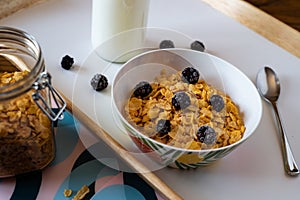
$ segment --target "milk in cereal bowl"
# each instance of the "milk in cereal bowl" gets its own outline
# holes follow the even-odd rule
[[[215,56],[205,53],[191,50],[174,48],[175,49],[156,50],[144,53],[133,58],[123,65],[115,77],[112,87],[112,104],[117,124],[121,125],[139,149],[146,154],[150,152],[150,158],[162,165],[182,169],[188,169],[211,164],[228,154],[249,138],[254,132],[260,121],[262,113],[262,106],[260,97],[254,85],[249,78],[231,64]]]

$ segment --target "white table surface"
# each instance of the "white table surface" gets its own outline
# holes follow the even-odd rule
[[[209,52],[230,62],[243,71],[251,80],[255,79],[256,72],[265,65],[271,66],[279,75],[282,86],[281,96],[279,100],[279,108],[284,119],[285,126],[295,158],[300,164],[300,135],[298,119],[300,119],[299,89],[300,83],[300,59],[294,56],[240,24],[208,6],[199,0],[151,0],[148,26],[173,29],[204,42]],[[252,199],[300,199],[299,189],[300,183],[300,177],[290,177],[285,174],[283,168],[281,152],[276,128],[270,108],[267,103],[263,103],[264,109],[262,121],[254,135],[244,144],[225,158],[212,166],[195,170],[182,171],[166,168],[154,172],[172,188],[185,198],[190,200],[203,199]],[[91,5],[91,0],[50,0],[46,2],[21,11],[1,20],[0,25],[11,26],[25,30],[35,36],[42,47],[47,67],[53,77],[53,84],[68,97],[72,98],[73,85],[80,67],[92,50],[90,39]],[[60,67],[61,57],[68,54],[75,58],[76,66],[72,71],[66,71]]]

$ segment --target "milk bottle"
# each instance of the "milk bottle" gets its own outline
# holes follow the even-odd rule
[[[146,26],[149,4],[149,0],[93,0],[92,7],[92,33],[91,38],[93,47],[103,59],[116,62],[124,62],[134,55],[129,55],[127,54],[133,50],[140,48],[143,42],[145,29],[142,28]]]

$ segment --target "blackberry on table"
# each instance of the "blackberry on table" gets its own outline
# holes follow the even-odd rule
[[[214,129],[211,127],[207,125],[203,126],[201,126],[198,130],[196,134],[197,138],[199,141],[208,145],[210,145],[216,142],[216,137],[217,135]]]
[[[170,120],[160,119],[157,124],[156,127],[156,131],[162,135],[164,135],[168,134],[169,131],[170,133],[171,129],[171,125]]]
[[[162,49],[170,48],[174,48],[175,46],[173,42],[174,41],[168,40],[164,40],[160,42],[159,48]]]
[[[212,109],[218,112],[219,112],[224,108],[225,104],[223,99],[224,98],[219,95],[215,94],[214,96],[213,94],[210,98],[209,103],[212,107]]]
[[[205,50],[205,45],[201,42],[197,40],[193,42],[192,42],[190,47],[192,50],[201,51],[199,52],[204,52]]]
[[[175,110],[180,110],[180,109],[182,110],[188,107],[191,103],[190,97],[185,92],[181,91],[180,92],[176,92],[174,96],[172,98],[172,105],[174,106]]]
[[[140,82],[135,86],[134,91],[134,96],[136,97],[140,97],[142,98],[147,96],[152,92],[152,88],[151,84],[145,81],[142,81]]]
[[[108,85],[108,81],[106,77],[104,75],[100,74],[96,74],[91,80],[91,82],[90,82],[92,87],[93,87],[94,90],[99,91],[104,90]]]
[[[196,68],[190,67],[185,68],[182,72],[182,81],[187,83],[194,84],[198,82],[200,74],[199,74],[198,70],[194,69]]]
[[[74,63],[74,59],[68,55],[65,55],[62,59],[61,63],[61,67],[67,70],[68,70],[72,67]]]

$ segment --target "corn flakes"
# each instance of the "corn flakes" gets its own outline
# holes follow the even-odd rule
[[[125,107],[125,113],[129,122],[144,134],[149,137],[162,143],[177,147],[191,149],[199,149],[220,148],[235,143],[241,139],[245,130],[242,113],[240,113],[239,108],[231,99],[229,96],[200,79],[194,84],[187,83],[182,80],[180,71],[169,75],[164,71],[151,83],[152,91],[148,96],[141,98],[132,95],[127,103]],[[215,140],[212,144],[199,141],[199,126],[211,127],[215,132]],[[188,106],[184,109],[175,109],[172,101],[177,92],[184,92],[189,99]],[[171,129],[167,134],[161,134],[156,128],[156,124],[161,119],[170,121]],[[217,105],[216,110],[212,107],[211,96],[219,95],[224,103],[224,106]]]
[[[38,107],[31,97],[32,91],[30,91],[10,100],[1,102],[0,103],[0,177],[13,175],[43,168],[53,160],[54,156],[54,143],[52,133],[52,125],[50,120]],[[28,71],[18,72],[6,72],[0,73],[0,87],[18,81],[27,75]]]
[[[81,187],[81,188],[76,194],[73,199],[74,200],[80,200],[84,199],[84,198],[90,191],[88,187],[88,186],[85,185]]]

